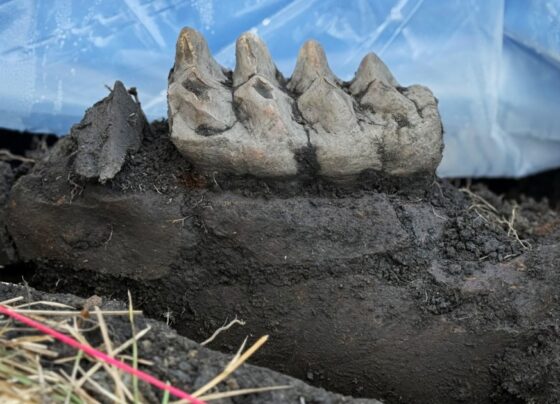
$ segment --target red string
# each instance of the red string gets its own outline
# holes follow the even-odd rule
[[[32,319],[14,311],[6,306],[0,305],[0,312],[38,330],[43,333],[49,335],[65,344],[66,344],[82,351],[90,356],[107,363],[135,376],[144,381],[162,390],[165,390],[179,398],[188,400],[194,404],[205,404],[205,402],[177,388],[165,383],[158,379],[150,375],[104,353],[88,345],[83,344],[72,338]]]

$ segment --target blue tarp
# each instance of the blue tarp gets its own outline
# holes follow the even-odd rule
[[[66,134],[71,125],[79,121],[85,109],[108,93],[105,87],[120,78],[128,86],[137,86],[144,110],[151,119],[166,116],[167,73],[173,62],[176,37],[182,26],[193,26],[203,33],[219,62],[228,67],[234,66],[234,41],[240,33],[250,30],[257,32],[267,43],[280,70],[287,76],[291,74],[299,46],[309,38],[316,38],[324,45],[333,71],[342,79],[351,79],[362,57],[371,50],[379,54],[402,85],[418,83],[428,85],[438,97],[445,130],[445,151],[439,174],[445,176],[519,176],[560,165],[560,0],[542,1],[508,0],[359,0],[351,1],[329,0],[155,0],[0,0],[0,127]]]

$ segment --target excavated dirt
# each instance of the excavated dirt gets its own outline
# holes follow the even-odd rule
[[[124,299],[129,288],[142,310],[154,318],[168,317],[177,332],[200,342],[235,314],[248,325],[219,337],[210,347],[227,352],[234,351],[245,334],[271,334],[271,340],[254,362],[348,395],[378,398],[390,403],[478,402],[520,403],[531,402],[553,403],[560,401],[559,341],[560,217],[545,204],[527,200],[518,207],[481,188],[477,193],[496,208],[496,216],[509,219],[515,211],[514,231],[480,213],[480,201],[443,181],[436,181],[427,188],[379,178],[364,173],[360,188],[344,189],[312,177],[287,183],[244,178],[198,175],[169,142],[166,123],[157,121],[138,152],[128,158],[119,174],[105,185],[80,180],[72,173],[73,139],[63,138],[43,163],[15,183],[7,208],[7,229],[21,260],[37,268],[29,283],[45,291],[73,293],[85,297],[95,294]]]
[[[149,326],[151,330],[138,343],[138,358],[153,362],[151,366],[141,366],[142,370],[183,389],[194,391],[202,386],[221,372],[232,357],[205,348],[193,341],[179,335],[164,323],[136,315],[135,326],[139,330]],[[241,367],[224,383],[220,387],[221,391],[236,390],[248,388],[274,386],[291,386],[291,388],[219,400],[220,403],[286,403],[290,402],[323,403],[335,404],[346,403],[380,404],[378,400],[355,399],[331,393],[319,388],[312,387],[300,381],[267,369],[246,365]],[[86,299],[67,294],[50,294],[41,292],[29,287],[0,283],[0,302],[19,296],[25,297],[20,303],[28,303],[40,301],[48,301],[66,304],[82,310]],[[112,341],[116,344],[121,345],[132,337],[130,323],[127,318],[109,316],[105,318]],[[161,391],[141,382],[141,392],[148,402],[159,403],[163,401]],[[122,310],[128,308],[124,303],[114,300],[109,300],[102,303],[102,310]],[[89,327],[93,330],[85,333],[85,337],[92,343],[102,343],[101,332],[95,327]],[[63,357],[69,356],[73,353],[61,344],[55,343],[49,348]],[[104,385],[108,381],[99,376],[96,381]],[[65,369],[67,373],[72,373],[72,362]],[[47,368],[53,363],[45,362],[43,366]],[[42,307],[36,305],[37,310]]]

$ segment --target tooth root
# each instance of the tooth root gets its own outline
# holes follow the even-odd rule
[[[265,44],[259,37],[252,33],[248,32],[241,35],[236,42],[236,66],[233,75],[233,85],[237,87],[248,81],[253,75],[260,75],[275,85],[279,85],[276,76],[277,69]]]
[[[299,52],[294,72],[288,84],[288,89],[299,94],[303,93],[313,82],[317,78],[321,77],[333,83],[339,82],[330,69],[325,53],[321,45],[316,40],[310,40],[305,43]]]
[[[370,83],[376,80],[381,82],[386,85],[394,87],[400,86],[394,78],[390,71],[380,58],[375,53],[369,53],[364,57],[350,86],[350,90],[353,95],[356,95],[365,91]]]
[[[194,68],[207,78],[220,82],[226,81],[226,77],[221,66],[215,60],[211,55],[207,42],[199,32],[191,28],[183,28],[179,36],[176,46],[176,53],[174,69],[177,73]]]

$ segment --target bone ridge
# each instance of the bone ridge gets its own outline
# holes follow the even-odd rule
[[[442,156],[442,128],[436,100],[428,88],[420,86],[400,87],[387,67],[376,54],[370,53],[364,57],[353,80],[346,83],[336,77],[330,68],[323,47],[314,40],[307,41],[300,50],[292,77],[287,80],[279,73],[264,42],[253,33],[244,33],[236,41],[236,65],[233,72],[226,70],[214,60],[202,35],[193,29],[185,27],[178,37],[175,63],[169,77],[168,100],[171,138],[178,149],[200,171],[208,173],[222,173],[270,178],[292,178],[302,174],[301,154],[311,153],[316,162],[314,175],[338,181],[354,181],[365,171],[379,172],[387,176],[434,175]]]

